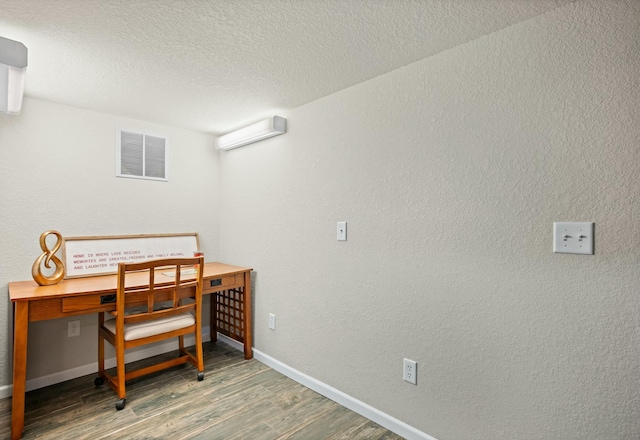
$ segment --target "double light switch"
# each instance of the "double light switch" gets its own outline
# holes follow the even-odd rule
[[[553,252],[560,253],[587,254],[594,254],[594,222],[554,222]]]

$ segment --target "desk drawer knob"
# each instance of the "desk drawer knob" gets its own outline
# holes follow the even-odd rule
[[[110,294],[112,295],[105,295],[101,296],[100,300],[100,304],[105,304],[112,303],[116,302],[116,295],[114,294]]]
[[[220,278],[218,279],[214,279],[210,280],[210,287],[222,286],[222,279]]]

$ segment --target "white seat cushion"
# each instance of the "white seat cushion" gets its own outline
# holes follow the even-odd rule
[[[144,322],[125,324],[124,328],[125,332],[124,337],[125,341],[129,341],[156,335],[162,333],[168,332],[190,326],[195,324],[195,317],[190,313],[183,313],[181,314]],[[116,320],[112,319],[104,322],[104,327],[115,335]]]

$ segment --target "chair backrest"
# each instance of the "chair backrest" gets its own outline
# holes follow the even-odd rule
[[[201,313],[204,257],[195,258],[174,258],[153,260],[137,263],[119,263],[118,270],[118,282],[116,304],[116,327],[122,329],[124,324],[153,320],[192,311],[199,321]]]

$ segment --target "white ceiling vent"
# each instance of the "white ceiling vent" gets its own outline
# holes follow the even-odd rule
[[[145,179],[167,181],[167,143],[165,138],[157,136],[118,129],[117,131],[116,176],[121,177],[140,178]]]

